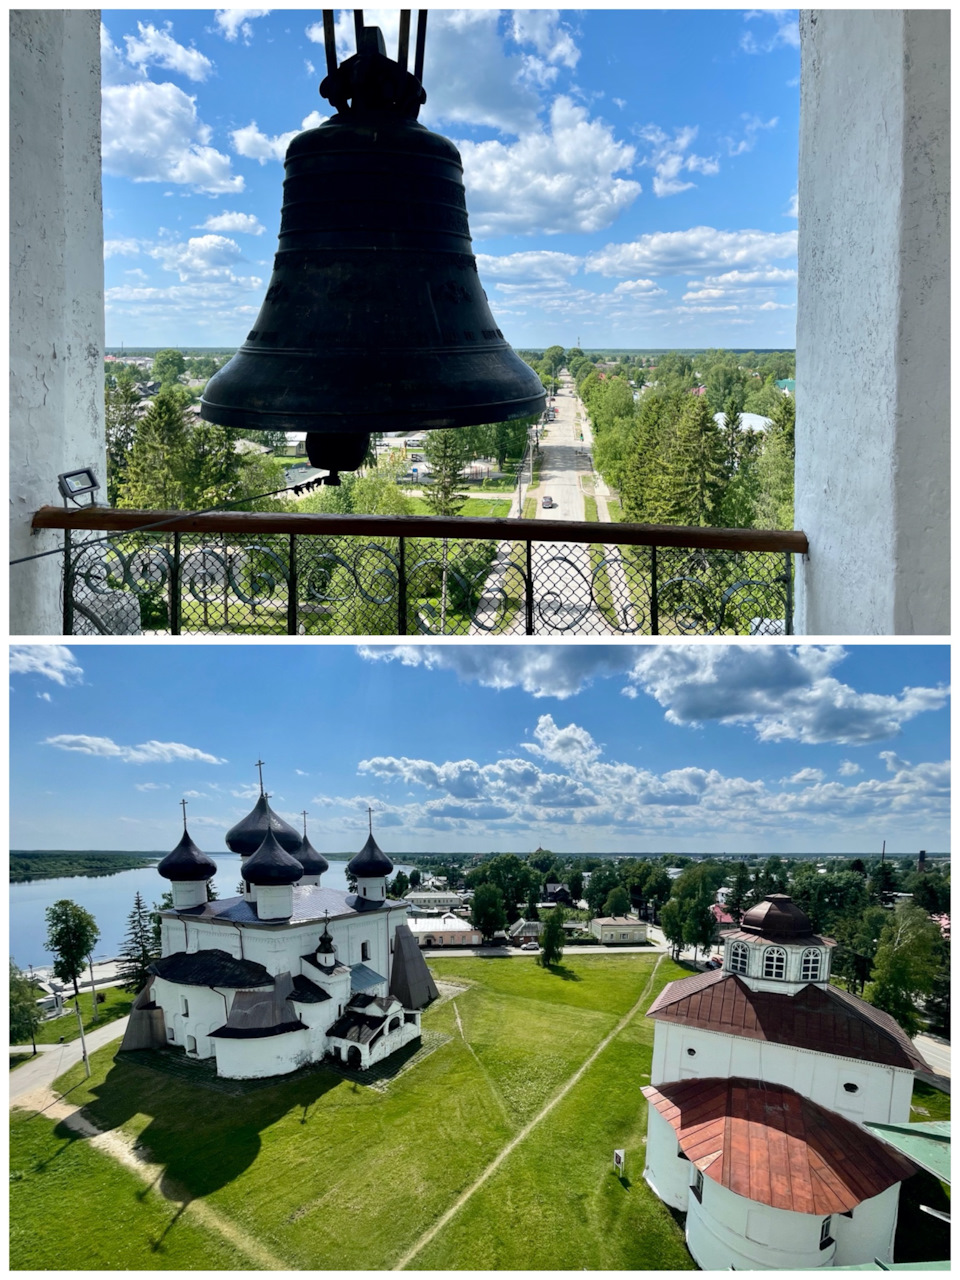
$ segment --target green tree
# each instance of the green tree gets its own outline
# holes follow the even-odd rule
[[[141,895],[137,891],[132,911],[128,916],[127,932],[120,947],[120,963],[118,967],[118,974],[126,991],[139,992],[145,987],[150,977],[148,967],[159,954],[154,942],[153,922],[149,911]]]
[[[569,887],[571,898],[574,904],[578,903],[583,897],[583,872],[576,870],[571,873],[567,882]]]
[[[109,505],[116,506],[121,484],[125,476],[128,459],[136,433],[140,401],[132,371],[129,366],[119,366],[116,372],[107,376],[105,383],[105,411],[107,478],[107,498]]]
[[[162,933],[161,912],[171,909],[173,905],[172,891],[167,891],[161,894],[160,902],[152,904],[151,920],[152,928],[152,944],[155,954],[160,954],[162,947]],[[245,883],[241,878],[236,888],[236,893],[239,897],[244,894],[246,887]]]
[[[610,917],[627,915],[631,904],[629,893],[619,885],[610,891],[604,903],[603,914]]]
[[[921,909],[903,902],[897,906],[882,933],[875,957],[869,998],[872,1004],[890,1014],[911,1037],[922,1029],[923,1022],[917,1007],[919,1001],[933,992],[939,964],[940,931]]]
[[[781,396],[773,411],[771,424],[766,433],[756,467],[758,490],[756,520],[758,527],[781,529],[791,529],[794,522],[794,428],[795,404],[792,397]]]
[[[467,498],[456,491],[463,481],[463,473],[466,461],[465,451],[458,430],[433,430],[425,436],[424,457],[430,467],[431,483],[424,488],[424,501],[433,515],[441,516],[457,516]]]
[[[694,960],[698,949],[708,950],[713,940],[716,927],[716,922],[708,901],[705,897],[700,897],[690,902],[683,917],[682,928],[683,942],[694,947]]]
[[[645,892],[647,899],[652,905],[654,921],[670,897],[671,887],[671,881],[666,871],[661,867],[655,867],[651,872],[645,887]]]
[[[507,916],[502,892],[497,886],[489,883],[480,885],[475,891],[471,906],[471,922],[473,927],[480,930],[484,939],[490,940],[496,932],[505,928],[507,921]]]
[[[585,897],[591,912],[594,916],[601,914],[608,895],[619,883],[618,877],[615,865],[609,861],[604,863],[596,870],[591,873],[590,881],[585,891]]]
[[[79,996],[78,979],[100,936],[94,917],[87,911],[71,900],[61,899],[46,909],[47,936],[44,945],[47,950],[55,954],[54,973],[60,979],[73,982],[75,995]]]
[[[151,373],[152,379],[161,383],[161,386],[178,382],[179,378],[186,372],[186,359],[179,350],[171,349],[165,349],[157,352],[154,358]]]
[[[564,937],[563,924],[565,914],[562,908],[558,906],[546,914],[546,918],[539,936],[540,950],[537,958],[540,965],[546,968],[558,964],[562,958]]]
[[[186,447],[186,428],[182,401],[169,389],[161,389],[138,424],[128,459],[125,477],[119,486],[119,506],[125,508],[163,510],[184,508],[183,472]]]
[[[901,901],[883,928],[873,963],[873,985],[869,992],[870,1003],[894,1017],[909,1036],[915,1036],[924,1025],[917,1006],[922,997],[932,992],[938,969],[940,931],[924,911]]]
[[[42,1014],[38,1003],[39,993],[37,988],[33,983],[17,966],[11,958],[10,965],[9,1009],[9,1027],[10,1045],[16,1045],[31,1042],[34,1055],[37,1051],[35,1037],[37,1028],[42,1020]]]
[[[896,870],[892,863],[885,861],[881,861],[874,864],[867,885],[870,896],[884,906],[888,906],[892,903],[894,894],[898,891],[899,883]]]
[[[660,913],[660,925],[665,938],[671,944],[673,960],[677,960],[684,941],[684,933],[685,913],[678,899],[670,898],[664,905]]]
[[[726,896],[725,903],[727,911],[738,925],[746,908],[750,882],[749,872],[746,863],[739,861],[736,865],[733,876],[730,890]]]
[[[414,867],[411,872],[409,877],[410,889],[414,890],[418,889],[421,883],[421,873],[418,868]]]
[[[403,898],[410,888],[410,880],[404,872],[399,871],[390,885],[389,890],[391,897],[398,900]]]
[[[671,446],[666,452],[660,490],[665,519],[668,523],[701,526],[718,525],[722,495],[729,477],[724,464],[724,443],[704,397],[690,396],[679,419]]]

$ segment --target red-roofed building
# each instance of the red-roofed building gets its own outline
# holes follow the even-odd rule
[[[723,967],[668,984],[647,1011],[656,1024],[650,1087],[643,1089],[649,1105],[645,1177],[664,1202],[687,1213],[687,1245],[701,1269],[811,1269],[891,1260],[901,1180],[914,1171],[911,1165],[863,1129],[864,1121],[894,1123],[909,1120],[914,1071],[927,1065],[898,1024],[886,1014],[828,983],[834,940],[813,934],[808,917],[785,895],[770,895],[724,934]]]

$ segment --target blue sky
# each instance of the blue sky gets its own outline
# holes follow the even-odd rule
[[[190,831],[203,849],[222,850],[225,831],[249,809],[257,794],[255,760],[262,758],[273,805],[290,821],[307,808],[313,843],[324,852],[354,851],[363,843],[368,803],[376,809],[375,829],[386,852],[469,850],[527,852],[541,845],[560,851],[869,852],[949,849],[949,648],[941,645],[473,645],[81,645],[11,645],[11,838],[13,847],[168,849],[180,838],[180,797],[187,796]]]
[[[482,279],[501,329],[515,346],[684,347],[793,348],[795,340],[799,40],[795,10],[430,10],[424,78],[428,99],[419,119],[456,142],[463,157],[470,224]],[[246,337],[267,288],[279,222],[285,147],[299,129],[318,126],[333,110],[317,93],[325,66],[319,10],[103,11],[103,143],[107,344],[237,346]],[[366,23],[381,27],[395,57],[398,11],[364,10]],[[338,11],[339,58],[353,53],[352,11]]]

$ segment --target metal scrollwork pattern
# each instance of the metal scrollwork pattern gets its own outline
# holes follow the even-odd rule
[[[793,565],[788,554],[647,546],[490,541],[452,537],[362,538],[345,535],[207,536],[157,532],[72,544],[64,569],[71,589],[65,616],[74,634],[143,634],[476,635],[749,635],[789,633]]]

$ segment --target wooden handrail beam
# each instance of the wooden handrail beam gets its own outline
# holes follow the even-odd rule
[[[86,532],[127,532],[150,526],[149,532],[173,532],[203,534],[233,533],[254,536],[301,534],[320,536],[352,535],[358,537],[431,537],[640,546],[663,546],[743,552],[787,552],[807,555],[809,548],[806,534],[797,530],[767,530],[612,523],[606,524],[561,521],[465,517],[347,515],[307,513],[248,512],[229,511],[195,514],[174,511],[120,510],[96,506],[73,510],[47,505],[36,512],[31,523],[34,529],[67,529]]]

